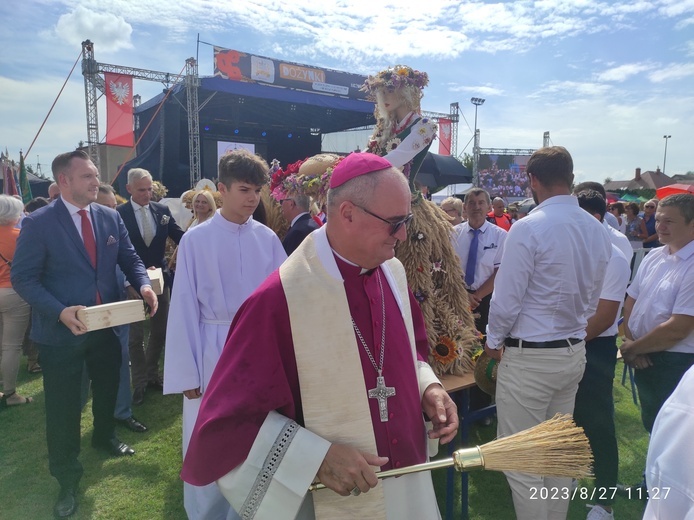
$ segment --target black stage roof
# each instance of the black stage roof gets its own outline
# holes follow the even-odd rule
[[[216,178],[217,141],[255,143],[257,152],[269,162],[276,157],[284,165],[321,152],[321,134],[341,131],[374,124],[373,112],[375,104],[367,101],[261,84],[229,80],[217,77],[202,78],[198,91],[201,151],[201,169],[203,178]],[[124,171],[133,167],[147,168],[156,179],[162,180],[170,191],[169,196],[175,196],[189,188],[189,153],[186,105],[186,91],[184,85],[176,85],[138,146],[138,155],[125,166]],[[166,91],[135,108],[137,141],[155,113],[165,96]],[[121,174],[117,184],[125,184],[125,175]],[[162,154],[162,131],[164,149]]]

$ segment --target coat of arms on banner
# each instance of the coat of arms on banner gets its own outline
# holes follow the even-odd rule
[[[130,85],[126,83],[119,81],[118,82],[110,81],[109,86],[109,90],[114,101],[119,105],[123,105],[128,100],[130,93]]]

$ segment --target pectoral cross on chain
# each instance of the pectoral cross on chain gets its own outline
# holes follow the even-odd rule
[[[396,395],[395,388],[386,386],[382,373],[379,369],[377,380],[377,384],[375,388],[368,390],[368,397],[377,399],[379,408],[381,422],[388,422],[388,415],[387,398],[391,397]]]

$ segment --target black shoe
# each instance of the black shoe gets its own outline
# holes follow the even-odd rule
[[[146,388],[147,387],[138,387],[134,389],[132,399],[132,404],[138,406],[143,404],[145,396]]]
[[[648,501],[648,491],[647,486],[645,480],[643,480],[637,484],[629,485],[617,484],[616,489],[616,494],[620,496],[624,497],[630,500],[639,499],[644,501]]]
[[[105,443],[97,443],[92,440],[92,446],[97,449],[105,452],[114,457],[118,457],[134,455],[135,451],[126,444],[114,437],[114,438],[110,440]]]
[[[75,513],[77,508],[76,491],[76,487],[61,487],[61,489],[54,507],[53,511],[55,518],[66,518],[71,516]]]
[[[158,378],[158,379],[151,381],[150,380],[147,384],[147,388],[154,389],[159,391],[163,391],[163,384],[162,380]]]
[[[131,416],[125,419],[116,419],[116,424],[123,426],[127,428],[131,431],[138,433],[146,432],[148,428],[146,426],[131,415]]]

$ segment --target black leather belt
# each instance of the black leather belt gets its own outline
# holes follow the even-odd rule
[[[583,340],[576,338],[565,339],[546,342],[538,342],[522,341],[522,348],[565,348],[577,344]],[[506,338],[503,344],[507,347],[519,347],[520,340],[516,338]]]

